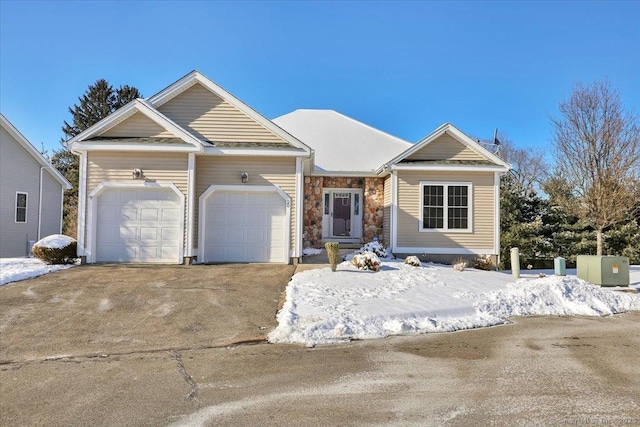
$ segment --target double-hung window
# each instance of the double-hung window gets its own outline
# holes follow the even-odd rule
[[[421,182],[421,208],[420,231],[449,231],[470,232],[472,229],[472,187],[471,183],[453,183],[431,182]]]
[[[16,192],[16,196],[15,221],[17,223],[27,223],[27,198],[28,194],[24,192]]]

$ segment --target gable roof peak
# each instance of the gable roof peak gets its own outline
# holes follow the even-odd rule
[[[72,188],[72,186],[68,180],[53,166],[49,158],[45,158],[43,154],[38,151],[33,145],[1,112],[0,115],[0,126],[30,154],[43,168],[47,169],[54,178],[67,190]]]

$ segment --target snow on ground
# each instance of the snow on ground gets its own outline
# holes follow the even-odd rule
[[[302,252],[304,256],[318,255],[318,254],[322,253],[322,249],[313,248],[307,247],[309,248],[304,248]]]
[[[550,275],[539,279],[538,272],[524,272],[525,278],[516,281],[509,273],[483,271],[468,269],[462,272],[454,271],[451,266],[428,264],[417,267],[406,265],[402,261],[385,259],[379,272],[357,270],[350,262],[342,262],[335,273],[328,268],[303,271],[293,276],[286,290],[286,301],[278,316],[279,325],[269,336],[269,342],[286,342],[310,345],[348,341],[352,339],[369,339],[401,334],[451,331],[504,324],[510,316],[541,315],[579,315],[600,316],[640,309],[640,295],[618,292],[592,285],[572,276],[561,277]],[[631,279],[634,287],[640,287],[640,267],[633,266]]]
[[[71,267],[73,265],[48,265],[36,258],[2,258],[0,261],[0,286],[13,282],[27,279],[63,269]]]

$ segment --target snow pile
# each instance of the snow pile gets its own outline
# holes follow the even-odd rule
[[[627,311],[640,310],[640,296],[627,294],[612,291],[602,287],[593,285],[575,277],[569,277],[549,276],[533,280],[522,279],[512,284],[508,284],[506,288],[486,294],[476,305],[479,312],[502,318],[512,316],[545,315],[570,315],[601,316],[615,314]]]
[[[4,258],[0,260],[0,286],[5,284],[38,276],[63,269],[72,267],[72,265],[48,265],[38,259],[32,258]]]
[[[64,235],[55,234],[46,237],[40,240],[34,244],[34,248],[36,246],[53,249],[61,249],[66,247],[76,240],[72,238]]]
[[[588,284],[576,278],[551,276],[540,279],[522,279],[514,283],[509,274],[468,269],[461,274],[449,266],[429,264],[417,268],[398,261],[383,261],[379,272],[357,270],[349,261],[339,264],[336,274],[327,268],[305,271],[294,275],[287,288],[285,304],[277,316],[279,325],[269,336],[269,342],[286,342],[310,345],[348,341],[352,339],[382,338],[391,335],[414,333],[443,332],[502,324],[510,316],[535,315],[604,315],[632,310],[640,310],[640,296],[616,292]]]
[[[310,248],[304,248],[302,252],[303,255],[306,256],[317,255],[322,253],[322,249],[313,248],[309,247]]]

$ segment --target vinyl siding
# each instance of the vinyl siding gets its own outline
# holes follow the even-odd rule
[[[391,236],[390,232],[391,228],[391,204],[392,196],[391,176],[388,176],[384,182],[384,195],[383,202],[384,200],[383,217],[383,242],[385,246],[389,247],[391,243]]]
[[[187,203],[188,176],[187,172],[188,166],[188,155],[180,153],[153,153],[149,152],[141,153],[92,152],[88,154],[87,170],[87,196],[101,183],[105,181],[111,181],[127,183],[141,182],[132,179],[132,171],[137,168],[141,168],[146,179],[158,183],[173,183],[185,196],[185,203]],[[88,236],[88,219],[85,230],[85,236]],[[89,200],[87,200],[87,211],[88,213]]]
[[[21,257],[27,255],[27,244],[29,240],[38,240],[38,211],[40,170],[41,166],[4,128],[0,127],[0,258],[13,257]],[[16,191],[28,193],[27,202],[27,223],[15,223]]]
[[[157,124],[140,112],[136,112],[135,114],[103,133],[101,136],[110,137],[174,137],[174,135]]]
[[[43,174],[42,214],[41,223],[41,238],[54,234],[59,234],[61,230],[62,215],[61,211],[62,203],[62,192],[60,183],[52,176],[50,172],[46,171]]]
[[[195,224],[193,240],[196,248],[198,244],[198,227],[199,197],[212,185],[241,185],[240,176],[242,172],[249,172],[249,182],[243,185],[249,186],[253,185],[257,186],[274,185],[282,189],[291,199],[291,249],[295,241],[295,218],[297,214],[295,208],[295,177],[296,168],[295,158],[250,157],[230,156],[197,156],[196,161],[196,193],[194,215]]]
[[[407,158],[406,160],[412,161],[435,160],[488,160],[460,142],[448,133],[444,134]]]
[[[285,141],[226,101],[211,92],[200,84],[196,84],[159,107],[159,111],[200,138],[213,142],[241,143],[246,142],[275,143],[284,143]]]
[[[398,171],[398,236],[397,245],[401,247],[442,248],[468,248],[472,249],[493,248],[494,244],[494,203],[494,173],[472,172],[457,173]],[[420,181],[467,182],[471,182],[473,187],[473,229],[471,233],[455,232],[420,232],[420,216],[421,204]]]

